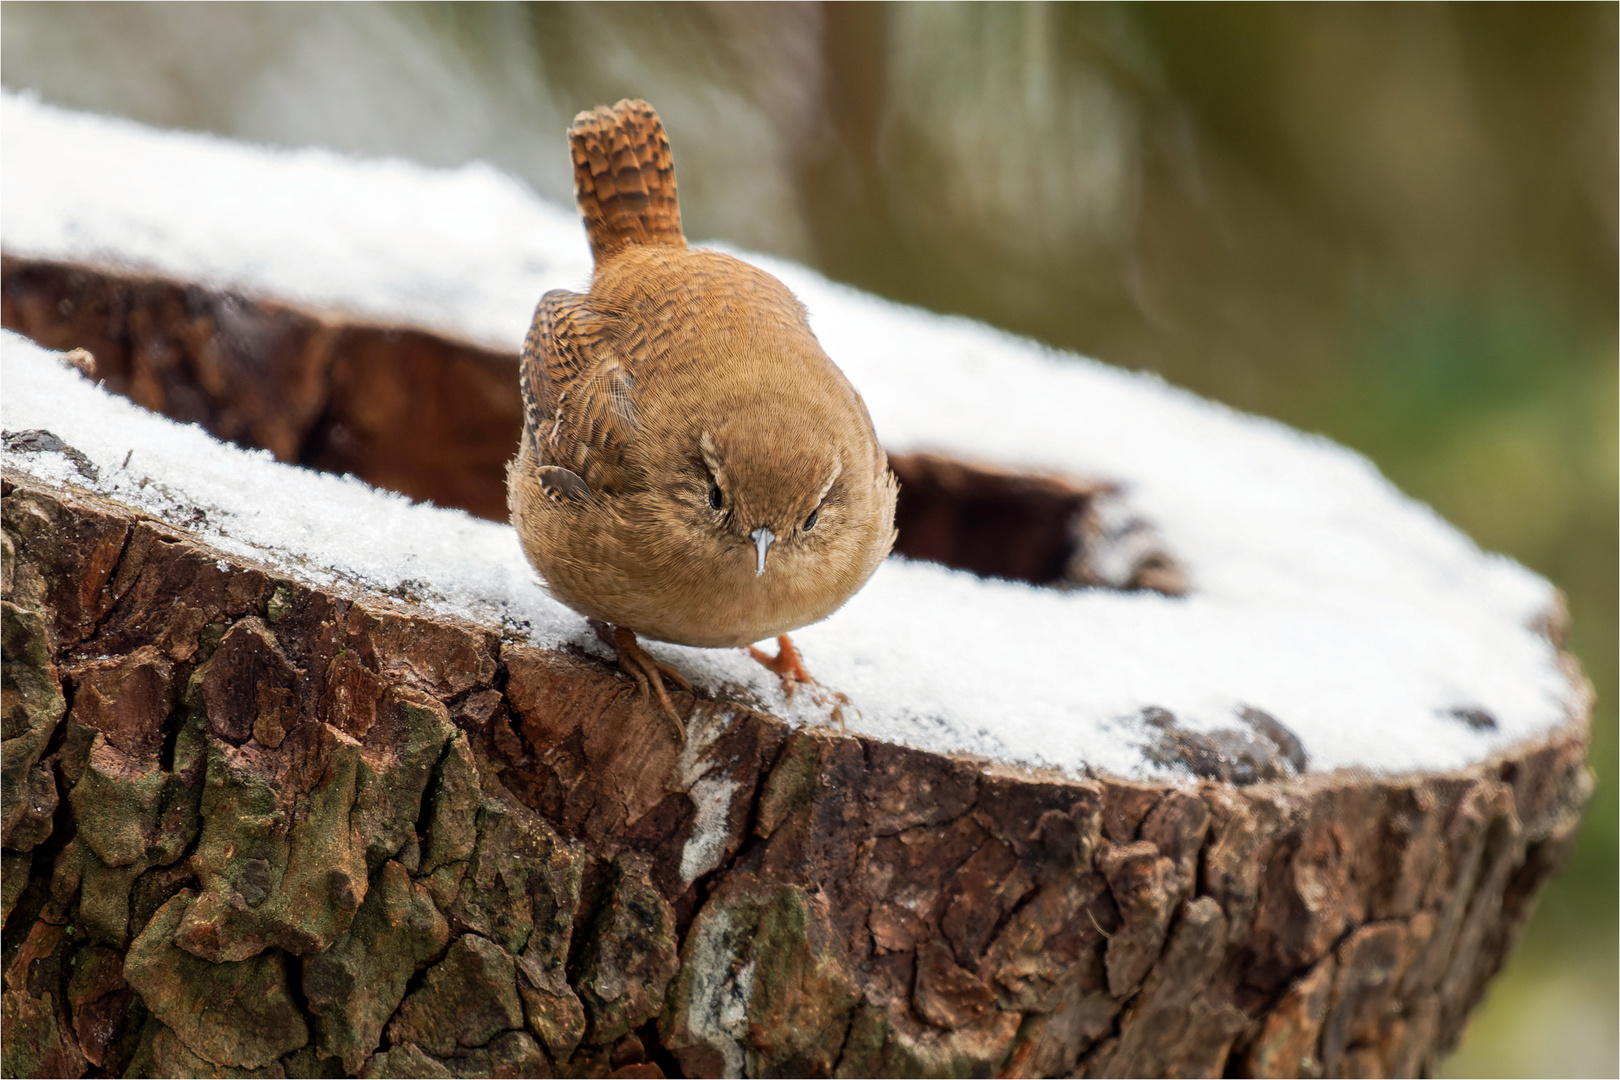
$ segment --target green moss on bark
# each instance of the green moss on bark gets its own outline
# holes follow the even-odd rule
[[[260,1069],[310,1041],[304,1018],[288,992],[285,956],[270,950],[243,961],[210,963],[177,946],[174,938],[195,898],[184,892],[164,905],[129,949],[123,968],[126,981],[142,998],[154,1016],[175,1033],[186,1049],[211,1063],[235,1069]]]
[[[444,949],[449,937],[449,927],[423,887],[413,883],[399,862],[389,861],[378,871],[366,898],[349,929],[324,952],[304,958],[302,987],[310,1009],[316,1016],[317,1047],[321,1053],[337,1057],[351,1074],[356,1072],[377,1047],[385,1025],[405,997],[408,981],[421,964]]]

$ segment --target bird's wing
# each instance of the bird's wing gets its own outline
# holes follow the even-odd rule
[[[585,498],[597,493],[612,495],[623,489],[630,478],[629,447],[639,424],[634,399],[634,375],[608,336],[605,322],[590,312],[588,297],[563,290],[553,290],[542,297],[525,343],[520,366],[520,381],[525,411],[525,438],[533,447],[542,469],[567,470],[586,487]],[[577,484],[563,476],[544,487],[575,499],[583,497]]]

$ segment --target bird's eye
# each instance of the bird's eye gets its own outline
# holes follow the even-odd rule
[[[817,522],[819,511],[819,507],[812,511],[805,521],[803,527],[807,531],[813,529]]]
[[[717,483],[711,483],[708,495],[709,505],[716,510],[720,510],[723,504],[722,493]]]

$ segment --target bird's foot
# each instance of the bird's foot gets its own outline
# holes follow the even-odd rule
[[[841,731],[846,731],[843,708],[851,705],[849,698],[841,692],[830,689],[812,677],[804,667],[802,657],[787,634],[777,636],[778,653],[774,657],[753,645],[748,646],[748,652],[755,660],[779,677],[784,695],[791,701],[801,686],[810,687],[815,697],[832,706],[831,717],[837,721]]]
[[[663,684],[666,678],[686,691],[691,691],[690,681],[678,671],[660,662],[640,647],[635,632],[629,628],[611,625],[592,620],[591,626],[603,640],[616,648],[620,667],[635,680],[642,694],[649,699],[655,698],[663,711],[675,727],[678,741],[684,744],[685,736],[684,725]]]

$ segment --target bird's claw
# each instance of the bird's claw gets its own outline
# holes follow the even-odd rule
[[[661,709],[675,727],[678,742],[685,743],[684,724],[663,684],[666,678],[687,692],[691,690],[691,682],[678,671],[657,660],[640,647],[634,631],[624,627],[611,626],[593,621],[592,625],[600,637],[617,648],[619,666],[634,679],[642,695],[649,700],[656,699]]]
[[[847,731],[842,710],[852,704],[844,693],[830,689],[812,677],[804,667],[802,657],[787,634],[777,636],[778,652],[774,657],[753,645],[748,646],[748,652],[755,660],[779,677],[784,695],[791,701],[801,686],[811,687],[815,695],[824,702],[830,700],[832,704],[831,716],[838,724],[841,732]]]

